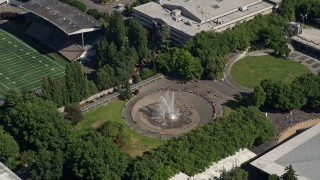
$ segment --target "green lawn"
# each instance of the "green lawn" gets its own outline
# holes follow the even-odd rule
[[[102,125],[102,124],[108,120],[118,122],[125,125],[125,126],[130,133],[131,143],[124,147],[122,150],[127,153],[131,156],[134,157],[142,155],[147,149],[151,149],[159,146],[163,141],[159,139],[141,135],[130,128],[124,121],[122,115],[122,111],[126,101],[116,100],[108,104],[88,112],[84,114],[84,118],[81,122],[76,125],[75,129],[78,135],[79,134],[95,129]]]
[[[42,79],[47,76],[58,77],[64,75],[64,69],[66,61],[61,58],[58,58],[57,55],[50,54],[49,56],[41,53],[36,50],[24,41],[15,35],[8,32],[4,30],[0,29],[0,52],[1,50],[0,59],[0,95],[4,95],[8,89],[13,88],[17,88],[23,90],[35,90],[40,88],[41,82]]]
[[[301,64],[288,60],[283,59],[279,59],[272,56],[258,56],[256,57],[246,57],[240,60],[234,64],[231,70],[231,75],[234,80],[241,85],[249,88],[253,88],[260,83],[263,79],[279,80],[285,82],[290,82],[296,77],[310,72],[310,70]]]

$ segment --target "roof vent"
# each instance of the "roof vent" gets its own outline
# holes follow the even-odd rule
[[[210,6],[215,9],[221,8],[220,7],[220,5],[219,7],[216,3],[215,5]]]
[[[238,10],[242,11],[246,11],[248,9],[247,6],[243,6],[238,8],[240,9]]]

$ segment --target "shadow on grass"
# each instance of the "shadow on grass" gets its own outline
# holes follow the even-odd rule
[[[225,103],[221,105],[223,105],[224,112],[224,116],[227,116],[232,112],[243,106],[242,104],[235,100],[229,100]]]

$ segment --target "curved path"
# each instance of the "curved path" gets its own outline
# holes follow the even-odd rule
[[[246,50],[245,52],[242,53],[237,55],[234,57],[227,63],[225,72],[224,73],[224,81],[228,84],[235,89],[236,89],[240,92],[249,93],[253,91],[253,89],[247,88],[243,86],[242,86],[233,80],[231,76],[231,69],[234,64],[239,60],[246,56],[247,54]]]
[[[234,64],[239,60],[247,56],[263,56],[268,55],[273,51],[271,50],[261,50],[263,51],[246,52],[246,51],[242,53],[237,55],[234,57],[227,63],[225,72],[224,73],[224,79],[227,84],[237,90],[241,92],[249,93],[253,91],[253,89],[248,88],[241,85],[234,81],[232,77],[231,76],[231,69]],[[299,52],[292,50],[292,52],[290,53],[288,58],[296,62],[298,62],[307,67],[311,72],[315,74],[319,74],[320,72],[320,62],[309,56]]]

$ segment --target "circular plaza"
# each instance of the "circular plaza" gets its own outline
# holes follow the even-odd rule
[[[158,89],[157,91],[151,92],[141,96],[137,96],[128,102],[124,110],[124,117],[128,125],[132,127],[135,130],[142,134],[159,138],[168,138],[180,135],[191,130],[200,125],[206,124],[214,118],[215,114],[214,102],[211,98],[199,93],[188,90],[176,89],[178,90]]]

